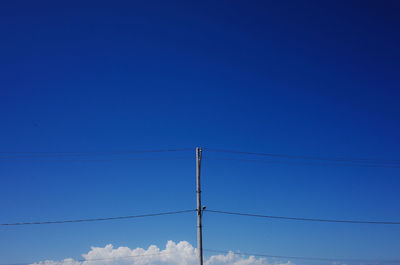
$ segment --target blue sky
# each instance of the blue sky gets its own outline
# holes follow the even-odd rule
[[[399,4],[394,1],[377,2],[265,1],[170,2],[154,1],[65,3],[20,1],[0,4],[0,90],[1,152],[37,152],[102,151],[182,148],[198,146],[260,152],[315,156],[399,159],[400,131],[399,84],[400,35]],[[194,150],[167,154],[136,154],[128,157],[161,159],[95,162],[0,160],[0,223],[123,215],[195,208]],[[315,163],[283,164],[220,160],[215,158],[247,158],[243,156],[217,154],[205,151],[203,165],[204,204],[209,208],[290,216],[400,221],[399,168],[332,167]],[[281,255],[359,258],[398,258],[400,229],[396,226],[378,226],[284,222],[208,214],[204,218],[204,243],[206,248],[237,250]],[[116,246],[146,247],[151,244],[164,245],[169,240],[185,240],[195,245],[195,215],[183,215],[139,220],[46,226],[0,227],[0,262],[7,263],[78,257],[92,246],[104,246],[110,243]]]

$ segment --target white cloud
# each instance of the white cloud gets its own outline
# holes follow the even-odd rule
[[[54,261],[48,260],[30,264],[33,265],[197,265],[197,249],[193,247],[190,243],[183,241],[176,243],[172,241],[168,241],[164,250],[160,250],[157,246],[152,245],[146,249],[140,248],[131,249],[127,247],[121,247],[115,248],[110,244],[103,247],[92,247],[88,253],[82,255],[83,260],[66,259],[59,261]],[[214,255],[205,260],[205,265],[295,265],[291,262],[285,263],[270,263],[266,258],[257,258],[253,256],[247,257],[230,252],[224,255]]]
[[[212,256],[207,260],[205,264],[208,265],[273,265],[295,265],[289,261],[288,263],[269,263],[266,258],[257,258],[253,256],[247,257],[247,258],[229,251],[229,253],[225,255],[218,255]]]

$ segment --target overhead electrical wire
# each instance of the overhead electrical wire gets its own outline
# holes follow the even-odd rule
[[[387,260],[379,259],[381,260],[375,259],[376,260],[370,259],[360,259],[338,258],[329,258],[315,257],[295,256],[291,256],[275,255],[254,253],[242,252],[237,252],[225,250],[203,249],[204,251],[213,253],[230,254],[249,256],[269,258],[284,259],[291,260],[289,259],[301,260],[316,261],[339,262],[359,262],[380,264],[384,263],[385,264],[400,264],[400,260]],[[111,260],[115,260],[131,258],[147,257],[156,256],[160,256],[169,255],[173,253],[164,252],[162,253],[146,254],[132,255],[116,257],[106,258],[84,259],[77,259],[72,261],[77,262],[90,262]],[[0,265],[23,265],[34,264],[35,262],[22,262],[18,263],[4,263]]]
[[[179,149],[137,150],[123,151],[87,152],[0,152],[0,160],[17,160],[40,161],[61,161],[96,162],[126,160],[153,160],[176,159],[185,159],[190,157],[168,158],[169,157],[158,158],[118,157],[95,159],[82,159],[82,157],[88,157],[108,155],[123,155],[170,152],[193,151],[195,148],[183,148]],[[291,155],[275,153],[263,153],[239,151],[222,149],[203,148],[203,150],[220,153],[227,153],[243,155],[269,157],[269,160],[260,160],[233,158],[211,158],[219,160],[230,160],[252,162],[274,163],[295,164],[305,164],[301,160],[306,160],[330,162],[322,164],[320,163],[315,165],[344,166],[381,167],[396,168],[400,168],[400,160],[366,159],[368,158],[345,158],[323,157],[299,155]],[[205,209],[204,211],[213,213],[229,215],[243,216],[281,220],[296,221],[334,223],[366,224],[385,225],[400,225],[400,222],[394,221],[345,220],[341,219],[308,218],[298,217],[278,216],[216,210]],[[11,226],[34,225],[51,224],[74,223],[104,221],[128,219],[179,214],[191,212],[195,212],[197,210],[183,210],[176,211],[124,216],[95,218],[46,221],[7,223],[0,224],[0,226]],[[396,264],[400,264],[400,260],[375,260],[324,258],[270,255],[264,254],[256,254],[240,252],[239,253],[231,252],[236,254],[275,258],[296,259],[324,261],[345,261],[362,262]],[[231,251],[220,250],[204,249],[205,251],[223,253],[229,253]],[[86,262],[113,259],[115,258],[109,258],[105,259],[76,260],[82,262]],[[117,257],[117,259],[122,258],[132,258],[146,255],[134,255],[136,256]],[[72,159],[53,159],[51,160],[39,158],[62,158],[69,157]],[[28,263],[15,263],[10,265],[22,265]],[[284,159],[295,159],[295,162]],[[272,160],[275,158],[279,158],[284,160]]]
[[[181,148],[177,149],[160,149],[138,150],[130,150],[98,151],[92,151],[80,152],[76,151],[64,152],[0,152],[0,159],[12,159],[29,158],[54,157],[58,158],[65,157],[87,157],[111,155],[113,156],[120,155],[146,154],[157,153],[182,152],[189,151],[193,151],[195,148]]]
[[[363,224],[388,225],[400,225],[400,222],[388,221],[378,221],[356,220],[331,219],[313,218],[294,217],[282,216],[267,215],[238,212],[225,211],[219,210],[205,209],[204,212],[208,212],[213,213],[229,215],[244,216],[262,218],[283,220],[296,221],[318,222],[333,223],[340,223]],[[99,221],[104,221],[117,220],[139,218],[168,215],[180,214],[185,213],[193,212],[197,211],[193,209],[191,210],[185,210],[165,212],[154,213],[138,215],[134,215],[111,217],[95,218],[62,220],[46,221],[22,222],[4,223],[0,224],[0,226],[10,226],[33,225],[53,224],[72,223],[92,222]]]
[[[106,221],[117,220],[128,219],[139,218],[150,217],[168,215],[180,214],[184,213],[193,212],[197,210],[182,210],[178,211],[174,211],[164,212],[135,215],[122,216],[112,217],[95,218],[81,219],[60,220],[48,221],[42,221],[26,222],[4,223],[0,224],[0,226],[12,226],[33,225],[43,225],[52,224],[73,223],[91,222],[102,221]]]
[[[70,158],[66,159],[62,158],[63,159],[57,159],[53,157],[51,158],[40,158],[42,157],[37,158],[31,157],[33,158],[0,158],[0,160],[7,161],[19,161],[40,162],[102,162],[123,161],[136,161],[157,160],[177,160],[192,159],[192,157],[187,156],[185,157],[136,157],[108,158],[92,159],[88,159]]]
[[[60,155],[64,154],[75,155],[93,155],[114,154],[123,154],[144,153],[155,153],[170,152],[191,151],[196,149],[189,147],[191,148],[187,148],[165,149],[159,149],[137,150],[125,150],[103,151],[74,151],[52,152],[9,152],[1,151],[0,154],[8,154],[17,155],[24,154],[45,155]]]
[[[245,216],[252,217],[272,219],[286,220],[295,221],[319,222],[332,223],[340,223],[363,224],[386,225],[400,225],[400,222],[394,221],[375,221],[357,220],[353,220],[333,219],[311,218],[294,217],[280,216],[267,215],[257,214],[238,212],[225,211],[219,210],[215,210],[205,209],[204,211],[213,213],[229,215]]]
[[[371,164],[349,163],[319,163],[296,161],[287,161],[277,160],[267,159],[269,160],[263,159],[242,159],[238,158],[220,157],[215,157],[205,156],[205,159],[207,159],[225,161],[236,161],[240,162],[261,163],[273,164],[296,165],[303,165],[322,166],[345,167],[352,167],[356,166],[356,167],[379,168],[400,168],[400,163],[399,165],[393,164],[394,165],[388,164]]]
[[[220,153],[228,153],[242,155],[248,155],[259,156],[270,157],[290,159],[294,159],[313,160],[318,161],[341,162],[365,163],[376,164],[400,164],[400,160],[396,159],[389,160],[383,159],[359,158],[353,158],[331,157],[308,156],[306,155],[292,155],[277,153],[267,153],[255,152],[241,151],[224,149],[208,148],[203,148],[203,150]]]
[[[400,160],[386,160],[378,159],[356,158],[341,158],[323,157],[299,155],[291,155],[276,153],[266,153],[239,151],[225,149],[203,148],[203,150],[212,152],[267,157],[271,158],[270,160],[258,159],[244,159],[228,157],[214,157],[206,156],[205,158],[216,160],[227,160],[247,162],[267,163],[288,164],[332,166],[337,166],[346,167],[350,166],[367,167],[400,168]],[[55,152],[0,152],[0,160],[37,161],[53,161],[76,162],[101,162],[112,161],[135,160],[153,160],[176,159],[184,159],[193,157],[175,158],[129,157],[93,158],[88,158],[95,156],[123,156],[137,154],[164,153],[173,152],[193,151],[195,148],[178,148],[176,149],[160,149],[138,150],[125,150],[103,151],[91,151],[81,152],[77,151]],[[328,162],[330,163],[306,163],[299,161],[276,160],[272,158],[288,159],[305,160]],[[88,157],[86,160],[80,157]],[[66,157],[72,159],[65,159]]]
[[[295,259],[300,260],[317,261],[338,262],[356,262],[375,263],[382,264],[380,263],[389,264],[400,264],[400,259],[398,260],[382,260],[364,259],[360,259],[338,258],[331,258],[315,257],[293,256],[272,255],[268,254],[262,254],[243,252],[236,252],[225,250],[203,249],[203,250],[207,252],[220,253],[227,254],[231,253],[237,255],[253,256],[258,257],[276,258],[281,259]]]
[[[177,152],[192,151],[196,149],[188,147],[187,148],[165,149],[132,150],[95,151],[75,151],[53,152],[31,152],[27,151],[23,152],[10,152],[0,151],[0,159],[23,158],[50,157],[63,157],[90,156],[113,155],[122,155],[137,154],[156,153]],[[291,155],[279,153],[270,153],[241,151],[225,149],[207,148],[203,148],[203,151],[207,151],[221,153],[228,153],[242,155],[262,156],[274,158],[293,159],[311,160],[318,161],[338,162],[370,164],[379,164],[400,165],[400,159],[394,159],[390,160],[384,159],[358,158],[328,157],[300,155]]]
[[[131,258],[146,257],[157,256],[170,255],[171,253],[166,252],[164,253],[145,254],[134,255],[122,256],[118,257],[104,258],[84,259],[73,259],[74,262],[93,262],[97,261],[114,260]],[[20,262],[18,263],[4,263],[0,264],[1,265],[24,265],[33,264],[36,262]]]

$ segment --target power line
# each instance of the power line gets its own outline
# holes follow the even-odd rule
[[[157,153],[176,152],[193,151],[195,148],[178,148],[174,149],[159,149],[137,150],[124,150],[102,151],[75,151],[53,152],[6,152],[2,151],[0,154],[8,156],[10,155],[14,156],[21,157],[21,155],[32,155],[28,157],[39,156],[83,156],[106,155],[123,155],[130,154]]]
[[[314,261],[323,261],[336,262],[340,261],[347,262],[356,262],[375,263],[398,264],[400,264],[400,260],[379,260],[359,259],[337,258],[325,258],[315,257],[293,256],[287,256],[277,255],[263,254],[243,252],[236,252],[224,250],[204,249],[204,251],[208,252],[226,254],[230,254],[250,256],[271,258],[286,259],[292,259]],[[158,256],[168,255],[172,254],[167,252],[165,253],[143,254],[136,255],[132,255],[117,257],[106,258],[84,259],[77,259],[72,261],[79,262],[90,262],[110,260],[114,260],[130,258]],[[24,262],[26,263],[20,262],[22,263],[14,263],[0,264],[1,265],[23,265],[32,264],[36,262]]]
[[[275,255],[254,253],[242,252],[237,252],[225,250],[205,249],[203,250],[207,252],[226,254],[230,254],[250,256],[271,258],[286,259],[292,259],[314,261],[323,261],[336,262],[340,261],[347,262],[356,262],[375,263],[398,264],[400,264],[400,260],[380,260],[360,259],[338,258],[329,258],[315,257],[295,256],[291,256]],[[84,259],[73,259],[73,261],[78,262],[90,262],[110,260],[114,260],[132,258],[145,257],[158,256],[169,255],[172,253],[164,252],[165,253],[144,254],[123,256],[117,257],[106,258]],[[34,264],[35,262],[22,262],[18,263],[5,263],[0,265],[21,265]]]
[[[86,259],[73,259],[74,262],[92,262],[96,261],[113,260],[124,259],[129,258],[146,257],[155,256],[159,256],[168,255],[172,253],[162,253],[146,254],[132,255],[116,257],[108,258],[104,258]],[[1,265],[22,265],[33,264],[37,262],[24,262],[26,263],[21,262],[19,263],[14,263],[0,264]]]
[[[337,258],[325,258],[315,257],[293,256],[285,256],[279,255],[261,254],[254,253],[240,252],[236,252],[224,250],[204,249],[204,251],[216,253],[220,253],[227,254],[232,253],[232,254],[249,256],[262,257],[272,258],[287,259],[310,260],[308,261],[322,261],[337,262],[341,261],[346,262],[355,262],[376,263],[396,264],[400,264],[400,260],[377,260],[359,259]]]
[[[26,161],[41,162],[45,161],[54,162],[100,162],[119,161],[142,160],[167,160],[186,159],[193,158],[188,156],[184,157],[160,157],[156,158],[152,157],[126,157],[126,155],[143,154],[166,153],[177,152],[181,152],[193,150],[193,148],[181,148],[179,149],[162,149],[140,150],[112,151],[90,152],[1,152],[0,160],[13,161]],[[113,156],[115,157],[95,158],[90,157],[97,157],[100,156]]]
[[[42,221],[28,222],[6,223],[0,224],[0,226],[10,226],[31,225],[38,225],[51,224],[72,223],[88,222],[103,221],[118,220],[125,219],[142,218],[146,217],[150,217],[166,215],[171,215],[192,212],[197,211],[195,210],[182,210],[178,211],[175,211],[165,212],[136,215],[125,216],[111,217],[96,218],[82,219],[65,220],[47,221]]]
[[[285,220],[302,221],[317,222],[338,223],[343,223],[362,224],[366,224],[387,225],[400,225],[400,222],[386,221],[376,221],[354,220],[348,220],[332,219],[310,218],[295,217],[277,216],[267,215],[255,214],[239,212],[235,212],[216,210],[212,210],[206,209],[203,211],[221,214],[232,215],[242,216],[255,217],[261,218],[276,219]]]
[[[400,160],[395,160],[397,159],[391,160],[378,159],[362,158],[348,158],[326,157],[313,156],[299,155],[292,155],[277,153],[264,153],[256,152],[240,151],[223,149],[205,148],[205,150],[213,152],[224,153],[228,153],[246,155],[263,156],[270,157],[283,158],[292,159],[296,159],[315,160],[320,161],[343,162],[364,163],[381,164],[379,163],[386,164],[400,164]]]
[[[20,158],[18,157],[2,158],[0,156],[0,160],[9,161],[19,161],[40,162],[102,162],[123,161],[145,161],[150,160],[148,161],[161,160],[175,160],[192,159],[192,157],[187,156],[185,157],[165,157],[151,158],[153,157],[146,158],[142,157],[138,158],[139,157],[133,158],[115,158],[93,159],[77,159],[79,158],[71,159],[57,159],[35,158],[36,157],[28,158]]]
[[[303,165],[322,166],[351,167],[355,166],[357,167],[378,168],[400,168],[400,163],[398,166],[395,164],[392,165],[388,164],[369,164],[347,163],[311,163],[296,161],[288,161],[276,160],[254,159],[244,159],[236,158],[216,157],[212,157],[206,156],[206,159],[208,159],[226,161],[234,161],[243,162],[260,163],[275,164],[296,165]]]

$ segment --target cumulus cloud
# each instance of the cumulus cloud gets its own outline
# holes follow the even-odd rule
[[[172,241],[168,241],[164,250],[162,250],[153,244],[146,249],[140,248],[131,249],[127,247],[121,247],[115,248],[110,244],[103,247],[92,247],[88,253],[82,255],[83,259],[82,260],[66,259],[59,261],[46,260],[30,264],[33,265],[197,265],[197,249],[185,240],[178,243]],[[272,263],[264,258],[257,258],[253,256],[248,257],[231,252],[224,254],[211,256],[205,260],[205,265],[295,265],[291,262],[285,263]]]
[[[247,257],[233,253],[234,252],[229,252],[228,254],[224,255],[218,255],[212,256],[204,263],[207,265],[295,265],[289,261],[290,262],[284,263],[269,263],[266,258],[257,258],[253,256]]]

